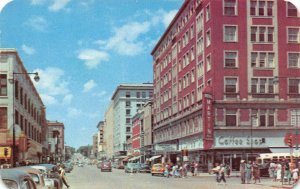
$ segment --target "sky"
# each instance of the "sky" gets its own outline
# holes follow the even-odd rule
[[[97,132],[97,123],[102,121],[113,93],[118,85],[122,83],[140,83],[153,81],[152,59],[151,52],[157,42],[185,0],[14,0],[3,7],[3,3],[11,0],[0,0],[0,48],[16,48],[19,55],[28,72],[38,72],[41,80],[35,85],[46,107],[46,114],[47,120],[63,122],[65,126],[65,144],[76,148],[92,144],[92,135]]]

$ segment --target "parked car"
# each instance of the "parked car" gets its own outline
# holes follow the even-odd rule
[[[72,163],[63,163],[65,172],[68,173],[69,173],[73,170],[73,166]]]
[[[31,189],[37,189],[36,185],[31,176],[27,173],[25,171],[13,169],[1,169],[0,172],[1,178],[3,182],[3,183],[0,184],[0,186],[4,184],[7,188],[12,189],[24,189],[22,188]]]
[[[29,174],[32,178],[36,185],[37,189],[44,189],[49,188],[45,186],[44,176],[43,175],[41,171],[28,166],[24,166],[22,167],[18,167],[13,169],[20,170],[22,170]]]
[[[101,163],[101,168],[100,166],[101,172],[106,171],[108,171],[112,172],[111,162],[107,161],[105,161]]]
[[[164,165],[160,163],[156,164],[154,164],[152,165],[151,172],[152,176],[156,174],[157,175],[164,175]]]
[[[134,173],[139,172],[139,171],[141,167],[139,163],[127,163],[124,169],[125,173]]]
[[[150,173],[151,171],[151,169],[149,165],[147,164],[142,163],[141,165],[140,163],[140,167],[139,172],[144,173]]]
[[[49,164],[39,164],[30,166],[31,167],[39,170],[42,171],[43,175],[44,175],[45,183],[46,186],[51,189],[62,189],[63,184],[61,178],[59,176],[58,172],[55,170],[57,169],[55,165]]]

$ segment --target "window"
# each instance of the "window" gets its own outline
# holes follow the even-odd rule
[[[236,93],[237,91],[237,78],[225,78],[225,93]]]
[[[130,101],[126,101],[126,107],[130,107],[131,106],[131,102]]]
[[[224,58],[225,60],[224,59],[225,65],[225,67],[237,67],[237,52],[225,52]]]
[[[236,42],[237,40],[237,26],[224,26],[224,41],[227,42]]]
[[[237,110],[232,110],[228,109],[227,111],[226,109],[226,126],[237,126]]]
[[[250,5],[250,15],[253,16],[273,16],[273,13],[274,1],[266,0],[251,0]]]
[[[288,88],[289,86],[289,93],[296,94],[300,94],[300,89],[299,91],[300,85],[299,87],[300,83],[300,79],[289,79]]]
[[[209,29],[206,33],[206,46],[208,47],[211,43],[211,32]]]
[[[297,17],[298,15],[297,9],[294,4],[293,4],[289,2],[287,2],[287,16],[290,17]]]
[[[206,69],[207,71],[211,70],[211,57],[209,54],[206,58]]]
[[[18,99],[19,97],[19,89],[18,91],[19,87],[19,82],[17,80],[13,82],[15,82],[15,85],[14,83],[15,86],[14,85],[15,90],[14,93],[15,91],[15,98]]]
[[[206,8],[206,21],[208,21],[211,17],[210,5],[207,5]]]
[[[274,126],[275,119],[273,118],[275,118],[274,115],[274,110],[269,110],[268,117],[268,126]]]
[[[299,57],[300,53],[288,53],[288,66],[291,68],[300,68]]]
[[[131,96],[129,91],[127,91],[126,94],[126,98],[130,98],[130,96]]]
[[[296,125],[300,123],[300,109],[293,109],[295,110],[291,110],[291,125],[295,126],[299,126],[298,125]]]
[[[257,41],[256,37],[257,31],[257,27],[251,27],[251,42],[256,42]]]
[[[291,43],[298,43],[300,42],[299,38],[300,38],[299,36],[300,32],[299,33],[299,28],[288,28],[288,42]]]
[[[271,52],[252,52],[251,55],[251,65],[252,67],[267,68],[273,68],[275,64],[275,53]]]
[[[142,92],[142,98],[146,98],[146,92]]]
[[[236,0],[224,0],[224,15],[227,16],[233,16],[238,14],[236,12],[237,8],[237,4]]]
[[[5,74],[0,74],[0,96],[7,96],[7,75]]]
[[[126,127],[126,132],[131,132],[131,128],[130,127]]]
[[[251,29],[251,42],[261,42],[270,43],[274,41],[274,27],[256,26],[252,26]]]
[[[141,94],[140,96],[140,92],[136,92],[136,98],[140,98]]]
[[[251,93],[254,94],[259,94],[257,93],[266,94],[273,94],[274,92],[274,87],[273,78],[252,78],[251,81]]]
[[[126,109],[126,115],[130,115],[131,113],[130,109]]]
[[[0,107],[0,129],[7,129],[7,108],[5,107]]]

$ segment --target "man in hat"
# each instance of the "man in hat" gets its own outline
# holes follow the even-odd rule
[[[241,160],[240,164],[240,168],[241,182],[243,184],[245,184],[246,173],[245,168],[246,167],[245,160]]]
[[[66,180],[65,172],[64,167],[63,163],[62,165],[61,163],[58,169],[59,175],[60,173],[60,178],[61,178],[65,186],[68,188],[70,187]]]

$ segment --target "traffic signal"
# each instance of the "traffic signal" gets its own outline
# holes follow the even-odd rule
[[[290,148],[294,147],[293,146],[292,142],[292,138],[288,138],[287,143]]]
[[[9,151],[8,153],[8,148],[4,148],[4,155],[6,158],[9,154],[8,155]]]

